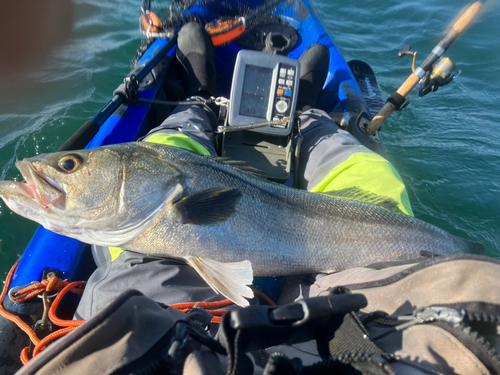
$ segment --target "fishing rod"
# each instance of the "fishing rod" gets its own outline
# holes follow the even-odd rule
[[[434,87],[429,86],[430,72],[436,62],[441,58],[444,53],[456,39],[471,23],[479,12],[479,11],[486,0],[478,1],[471,5],[461,17],[455,23],[451,29],[443,39],[439,42],[419,68],[415,69],[399,89],[391,95],[384,106],[366,127],[365,129],[368,134],[374,135],[384,122],[394,111],[403,109],[409,102],[405,99],[420,81],[423,85],[422,96],[428,92],[437,90],[438,82]],[[453,66],[453,64],[446,60],[439,69],[444,70]],[[400,52],[400,56],[407,54],[415,54],[406,47]],[[446,78],[441,85],[449,83],[454,76]]]
[[[98,132],[101,126],[125,101],[125,96],[120,93],[116,93],[113,97],[92,119],[88,121],[73,134],[57,151],[62,151],[73,150],[83,148],[89,143]],[[136,67],[126,78],[132,78],[137,84],[141,82],[176,44],[177,40],[177,34],[175,34],[167,43],[154,51],[150,59]]]

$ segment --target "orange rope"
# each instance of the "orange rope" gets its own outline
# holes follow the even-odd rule
[[[53,324],[63,327],[71,327],[75,328],[79,326],[85,322],[85,320],[67,320],[59,319],[56,315],[56,311],[62,298],[67,294],[67,292],[71,291],[75,292],[74,289],[79,288],[81,292],[80,287],[86,285],[86,281],[80,281],[76,282],[72,282],[65,286],[56,297],[49,310],[49,318]]]
[[[227,299],[222,301],[210,302],[197,302],[183,303],[171,304],[170,307],[177,309],[187,314],[197,305],[205,309],[214,316],[211,321],[213,323],[221,323],[221,316],[225,314],[229,310],[217,310],[234,304],[231,300]],[[257,289],[252,289],[255,295],[259,296],[272,306],[276,306],[275,302],[263,292]]]
[[[3,307],[3,302],[7,294],[13,274],[18,264],[17,260],[7,275],[4,287],[0,296],[0,315],[13,322],[28,335],[35,346],[33,353],[33,358],[39,354],[48,344],[54,340],[63,336],[83,324],[86,320],[67,320],[59,319],[56,315],[57,309],[63,297],[70,291],[79,294],[83,292],[82,286],[86,285],[86,281],[72,282],[64,281],[56,277],[52,277],[39,283],[35,283],[25,288],[17,290],[12,294],[16,302],[21,302],[40,294],[46,291],[49,292],[62,288],[49,309],[49,319],[53,324],[64,328],[52,333],[40,340],[34,331],[23,321],[18,316],[8,313]],[[211,321],[213,323],[221,323],[221,316],[228,310],[218,310],[233,304],[231,300],[227,299],[222,301],[210,302],[194,302],[173,304],[169,306],[185,313],[188,313],[197,305],[205,309],[214,316]],[[261,297],[273,307],[277,304],[264,293],[256,289],[253,289],[254,294]],[[30,351],[28,346],[21,351],[21,360],[24,366],[29,362],[28,352]]]
[[[38,344],[40,340],[36,334],[29,325],[24,322],[21,318],[6,311],[3,306],[4,299],[7,294],[13,274],[18,264],[17,260],[9,272],[6,279],[2,293],[0,296],[0,315],[6,319],[14,323],[22,330],[26,333],[34,344]]]
[[[4,287],[0,296],[0,315],[5,318],[13,322],[22,330],[27,333],[32,342],[35,346],[33,352],[33,358],[37,355],[44,349],[47,344],[71,331],[85,322],[84,320],[76,321],[59,319],[55,314],[61,300],[67,292],[71,291],[80,295],[83,290],[81,286],[85,285],[86,281],[72,282],[64,281],[56,277],[52,277],[41,282],[32,284],[26,288],[20,289],[12,293],[15,302],[23,302],[33,297],[46,291],[51,292],[62,288],[49,310],[49,318],[53,324],[64,328],[50,334],[41,341],[29,325],[24,322],[21,318],[6,311],[3,307],[3,302],[9,289],[13,274],[18,264],[17,260],[7,275]],[[25,366],[29,361],[29,347],[25,347],[21,352],[21,361]]]
[[[54,340],[63,336],[70,332],[84,323],[85,323],[85,320],[66,320],[60,319],[56,316],[56,312],[60,302],[65,295],[70,291],[77,293],[82,292],[80,287],[86,285],[86,281],[79,281],[77,282],[72,282],[65,286],[60,292],[52,304],[49,310],[49,319],[53,324],[61,327],[65,327],[48,335],[37,344],[36,345],[33,351],[33,358],[37,356],[45,347],[47,345]],[[80,288],[79,292],[76,288]]]
[[[257,295],[264,299],[270,306],[277,306],[277,304],[269,297],[266,294],[261,291],[257,289],[252,289],[255,295]]]
[[[229,306],[233,304],[232,300],[226,299],[226,300],[211,302],[197,302],[183,303],[171,304],[170,307],[177,309],[187,314],[193,309],[195,305],[197,305],[205,309],[214,316],[211,321],[213,323],[220,323],[222,319],[218,316],[222,316],[228,310],[214,310],[220,308]]]
[[[25,347],[21,352],[20,358],[23,365],[27,365],[29,361],[28,353],[29,351],[29,347]]]
[[[42,293],[47,292],[57,291],[62,289],[69,284],[69,280],[63,280],[55,276],[53,276],[40,282],[36,282],[24,288],[16,290],[12,292],[10,297],[13,302],[23,302],[28,300]],[[79,293],[76,290],[75,293]]]
[[[61,337],[75,329],[77,327],[66,327],[52,333],[48,335],[39,342],[34,348],[32,358],[36,357],[44,348],[45,350],[45,346],[54,340],[60,337]]]
[[[201,307],[205,309],[216,309],[224,307],[226,307],[233,304],[232,300],[227,299],[226,300],[211,302],[197,302],[183,303],[171,304],[170,307],[181,310],[186,309],[190,309],[194,308],[195,305],[199,305]]]
[[[214,316],[211,321],[211,323],[215,323],[220,324],[222,320],[222,318],[220,317]]]

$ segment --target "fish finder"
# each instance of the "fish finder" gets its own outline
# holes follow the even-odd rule
[[[247,125],[264,122],[279,121],[288,118],[289,120],[281,124],[251,130],[255,132],[280,136],[286,136],[291,132],[297,97],[300,72],[300,63],[295,60],[279,55],[247,50],[243,50],[238,53],[235,66],[230,96],[231,100],[228,122],[229,126],[236,126]]]
[[[300,63],[296,60],[284,56],[256,51],[243,50],[238,53],[233,76],[227,122],[230,127],[234,128],[273,121],[273,125],[246,130],[224,133],[222,156],[244,161],[263,172],[268,179],[280,182],[285,182],[289,176],[291,161],[291,140],[294,114],[298,95],[300,72]]]

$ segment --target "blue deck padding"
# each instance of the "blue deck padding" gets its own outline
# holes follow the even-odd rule
[[[35,233],[27,247],[21,259],[14,275],[11,287],[19,286],[31,283],[33,281],[40,281],[44,269],[57,269],[61,271],[63,280],[67,278],[72,279],[73,274],[76,272],[82,258],[86,245],[77,240],[62,236],[47,230],[40,226]]]

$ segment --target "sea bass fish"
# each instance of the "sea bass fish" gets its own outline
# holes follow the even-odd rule
[[[13,211],[39,223],[49,230],[87,243],[105,246],[116,246],[145,254],[186,259],[213,289],[242,306],[249,305],[243,297],[253,297],[250,285],[254,276],[276,276],[322,272],[328,273],[379,262],[418,258],[422,251],[442,255],[467,253],[474,250],[474,243],[459,238],[423,221],[367,203],[298,190],[263,180],[215,158],[206,157],[183,149],[145,142],[135,142],[91,149],[40,155],[15,163],[26,181],[20,182],[0,181],[0,196]]]

